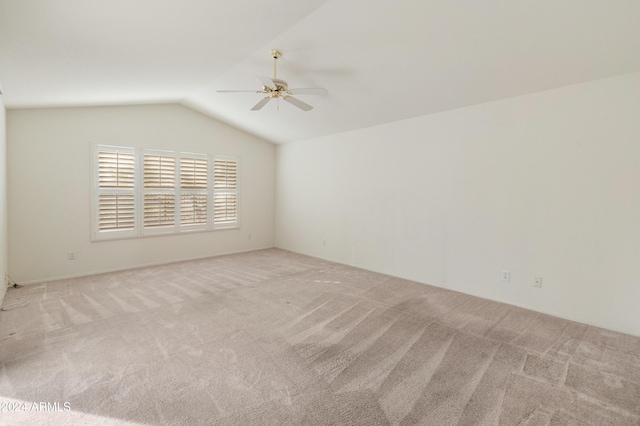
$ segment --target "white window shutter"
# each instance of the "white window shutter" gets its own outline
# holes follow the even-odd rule
[[[128,152],[108,151],[105,148],[98,151],[98,166],[99,172],[98,183],[100,189],[112,188],[129,189],[134,189],[135,161],[135,157],[133,152]]]
[[[204,155],[203,158],[194,158],[183,155],[180,160],[180,185],[181,189],[190,190],[207,190],[208,161]]]
[[[117,231],[134,231],[135,227],[135,156],[132,148],[105,146],[101,145],[96,147],[97,153],[96,165],[97,169],[97,202],[96,209],[97,221],[94,233],[98,236],[102,233]]]
[[[175,226],[176,198],[175,192],[176,168],[176,161],[173,153],[158,154],[154,153],[143,153],[143,187],[144,191],[143,204],[143,229],[169,227]]]
[[[238,157],[216,156],[199,153],[186,153],[94,144],[94,158],[92,195],[92,240],[104,240],[230,228],[239,227]]]
[[[144,168],[144,189],[170,189],[175,188],[175,166],[176,164],[175,157],[166,155],[151,155],[145,154],[143,162]]]
[[[202,227],[206,228],[208,221],[208,161],[206,155],[194,155],[183,154],[180,159],[180,225],[188,228]]]
[[[213,215],[213,221],[214,227],[221,227],[236,226],[238,221],[238,195],[237,191],[238,187],[237,183],[238,179],[238,164],[237,160],[227,159],[214,159]]]
[[[114,230],[132,230],[135,226],[135,202],[133,194],[99,194],[99,218],[98,223],[99,231]]]

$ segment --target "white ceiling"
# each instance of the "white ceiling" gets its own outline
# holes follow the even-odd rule
[[[640,71],[640,0],[501,0],[467,1],[433,0],[236,0],[232,1],[210,0],[0,0],[0,75],[6,108],[133,104],[178,102],[276,143],[302,140],[606,77]],[[256,75],[272,76],[271,48],[280,49],[284,55],[278,62],[278,77],[287,80],[291,87],[326,87],[328,96],[298,95],[316,108],[306,113],[289,104],[272,102],[259,112],[249,110],[261,97],[254,93],[216,93],[222,89],[261,89]]]

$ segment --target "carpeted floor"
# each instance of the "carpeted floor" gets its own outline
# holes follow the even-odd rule
[[[434,425],[640,425],[640,338],[600,329],[434,287],[274,249],[9,289],[0,317],[0,424],[106,425],[143,424],[174,425],[340,425],[417,424]]]

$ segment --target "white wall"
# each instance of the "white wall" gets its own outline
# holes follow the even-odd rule
[[[7,111],[9,227],[9,270],[13,279],[20,284],[113,270],[274,246],[274,145],[230,127],[179,105],[151,105],[146,106],[37,109],[13,110]],[[112,241],[90,242],[90,232],[92,143],[98,143],[240,156],[240,229]],[[76,260],[67,260],[68,251],[76,252]]]
[[[640,336],[640,81],[640,72],[608,79],[518,97],[331,136],[277,147],[276,204],[276,246],[287,249],[505,302]],[[511,282],[501,282],[501,269],[511,270]],[[543,288],[533,288],[534,276],[543,276]]]
[[[6,131],[6,111],[0,95],[0,275],[0,306],[6,292],[6,285],[7,281],[5,278],[8,272],[8,247],[7,224],[7,154]]]

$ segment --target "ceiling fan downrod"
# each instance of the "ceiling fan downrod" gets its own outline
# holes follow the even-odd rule
[[[274,79],[278,78],[277,77],[276,70],[277,58],[278,60],[281,56],[282,58],[282,53],[279,51],[275,49],[272,49],[270,53],[274,60]]]

